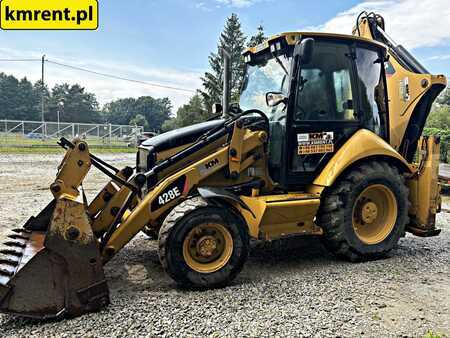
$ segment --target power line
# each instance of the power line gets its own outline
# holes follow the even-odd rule
[[[144,81],[131,79],[106,73],[104,73],[83,68],[57,62],[48,60],[44,60],[48,63],[68,68],[89,73],[105,77],[136,83],[150,86],[155,87],[173,90],[187,92],[191,93],[195,93],[197,91],[184,88],[159,84]]]
[[[91,70],[83,68],[62,63],[45,59],[45,62],[63,67],[69,68],[74,70],[81,71],[101,76],[129,82],[141,84],[154,87],[167,89],[186,92],[193,93],[197,92],[194,90],[178,87],[165,85],[156,83],[137,80],[115,75]],[[33,59],[0,59],[0,62],[33,62],[37,61],[42,62],[42,59]]]
[[[37,61],[41,61],[41,59],[0,59],[0,62],[26,62]]]

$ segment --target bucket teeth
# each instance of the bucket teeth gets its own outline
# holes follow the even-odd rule
[[[10,241],[3,243],[5,246],[11,247],[15,247],[23,249],[26,247],[26,244],[22,242],[14,241]]]
[[[15,260],[10,257],[6,258],[0,258],[0,265],[7,265],[15,267],[19,265],[19,260]]]
[[[0,250],[0,253],[6,255],[10,255],[14,256],[19,257],[23,256],[23,252],[22,251],[18,251],[13,249],[2,249],[4,250]]]
[[[11,239],[15,239],[15,240],[17,239],[28,240],[29,238],[30,237],[19,234],[13,234],[6,236]]]
[[[15,228],[17,229],[12,229],[12,231],[18,234],[24,233],[25,234],[30,234],[31,232],[31,230],[29,230],[22,228]]]
[[[15,272],[15,267],[0,266],[0,275],[6,276],[9,277],[13,276]]]
[[[28,232],[24,231],[21,229],[13,229],[13,233],[7,236],[8,240],[2,244],[2,248],[0,250],[0,285],[7,285],[9,281],[14,275],[19,267],[22,258],[28,242],[29,241]]]

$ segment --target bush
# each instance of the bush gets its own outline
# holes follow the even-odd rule
[[[423,134],[425,136],[439,136],[441,139],[441,159],[444,163],[448,163],[448,154],[450,139],[450,129],[429,128],[425,128]]]

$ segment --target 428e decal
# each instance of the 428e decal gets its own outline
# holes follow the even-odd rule
[[[153,212],[157,210],[165,205],[182,196],[182,195],[186,181],[186,176],[182,176],[163,190],[154,200],[151,205],[151,211]]]

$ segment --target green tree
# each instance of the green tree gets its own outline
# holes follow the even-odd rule
[[[179,128],[201,122],[207,120],[208,113],[204,108],[202,97],[197,93],[190,99],[188,103],[179,108],[175,117],[171,119],[166,121],[163,125],[162,129],[165,131]]]
[[[25,78],[19,80],[13,76],[0,73],[0,118],[3,119],[28,120],[36,120],[39,116],[38,104],[39,100],[33,87],[32,83]]]
[[[37,109],[39,112],[37,117],[32,119],[41,121],[42,119],[42,99],[44,102],[44,120],[47,120],[47,107],[50,100],[51,93],[47,85],[42,86],[42,81],[40,80],[33,85],[33,91],[36,99]]]
[[[450,105],[450,87],[447,87],[438,97],[436,101],[438,104],[443,105]]]
[[[242,31],[240,22],[237,14],[233,14],[228,18],[219,40],[217,53],[211,53],[209,57],[210,71],[205,73],[202,79],[204,89],[200,92],[207,109],[210,110],[213,103],[221,102],[223,87],[223,58],[221,53],[221,49],[226,49],[231,55],[231,91],[232,101],[238,101],[242,83],[245,65],[242,55],[245,48],[246,37]]]
[[[441,138],[441,142],[440,146],[441,150],[441,160],[447,163],[448,161],[448,155],[450,140],[450,105],[442,105],[435,107],[428,118],[426,127],[423,134],[426,136],[431,135],[439,136]]]
[[[423,135],[426,136],[439,136],[440,138],[440,145],[441,159],[444,163],[448,163],[448,156],[450,140],[450,130],[448,129],[444,130],[446,129],[430,128],[428,127],[424,129]]]
[[[151,130],[160,131],[164,122],[169,119],[171,115],[172,105],[170,99],[166,98],[160,98],[156,99],[149,96],[140,97],[136,100],[135,109],[135,113],[143,115],[146,119],[148,123],[148,126]]]
[[[434,128],[446,130],[450,130],[450,106],[448,105],[441,105],[443,106],[436,107],[430,114],[427,121],[427,127],[430,128]]]
[[[156,99],[149,96],[144,96],[137,99],[131,98],[119,99],[106,104],[103,109],[102,113],[106,122],[116,124],[129,124],[138,115],[142,115],[146,121],[149,129],[158,131],[161,130],[163,123],[170,118],[172,107],[171,101],[167,98],[160,98]]]
[[[102,114],[105,121],[109,123],[115,124],[126,125],[132,118],[138,114],[135,111],[135,104],[136,100],[133,98],[126,98],[124,99],[118,99],[105,104],[102,110]]]
[[[94,94],[86,92],[84,88],[77,84],[71,85],[65,83],[55,85],[51,92],[51,96],[48,103],[48,111],[46,114],[46,120],[55,121],[57,120],[57,112],[60,111],[60,122],[82,122],[87,123],[96,122],[100,122],[101,118],[99,112],[99,105]]]
[[[143,115],[139,114],[136,115],[136,116],[132,118],[129,122],[130,125],[135,125],[144,127],[144,129],[147,129],[148,127],[148,123],[146,119]]]
[[[248,43],[247,42],[247,47],[252,48],[250,47],[255,47],[261,44],[268,39],[267,38],[265,35],[264,28],[261,24],[260,26],[257,27],[257,31],[255,35],[251,36],[251,37]]]
[[[60,122],[74,122],[91,123],[106,122],[116,124],[138,124],[156,131],[161,130],[163,123],[171,117],[172,104],[168,98],[160,98],[156,99],[149,96],[144,96],[137,99],[129,98],[112,101],[104,106],[100,113],[99,105],[94,94],[88,92],[78,84],[71,85],[66,83],[56,85],[50,90],[39,81],[33,84],[25,78],[20,81],[13,76],[0,73],[0,119],[33,120],[41,121],[41,112],[42,92],[44,97],[45,109],[44,116],[46,121],[57,121],[59,111]]]

